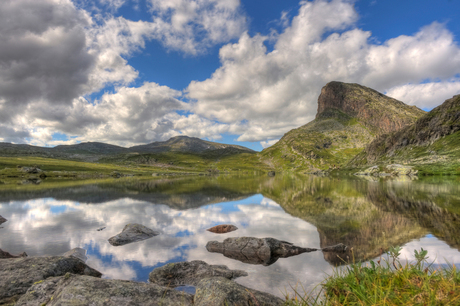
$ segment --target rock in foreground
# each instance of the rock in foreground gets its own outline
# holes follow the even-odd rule
[[[69,272],[70,273],[100,277],[102,274],[88,266],[80,260],[73,257],[50,256],[46,257],[31,257],[16,259],[4,259],[0,260],[0,305],[4,303],[13,302],[19,298],[23,294],[35,283],[51,277],[64,275]]]
[[[7,219],[6,219],[0,215],[0,224],[1,224],[7,221]]]
[[[220,277],[218,278],[206,278],[199,282],[194,300],[195,306],[207,306],[226,305],[230,306],[234,305],[242,306],[265,305],[263,306],[279,305],[283,305],[283,300],[270,294],[247,288],[243,286],[225,278]]]
[[[117,235],[112,237],[107,241],[114,246],[118,246],[144,240],[150,238],[154,236],[159,235],[159,232],[153,230],[142,225],[133,223],[134,224],[127,224],[123,229],[121,233]]]
[[[206,248],[209,252],[221,253],[226,257],[238,260],[245,263],[254,264],[261,264],[267,266],[272,264],[280,258],[284,258],[293,256],[308,252],[318,251],[317,249],[311,248],[304,248],[296,246],[291,243],[271,238],[265,238],[261,239],[252,237],[239,237],[237,238],[226,238],[223,242],[211,241],[207,243]]]
[[[165,286],[174,287],[186,285],[196,286],[201,279],[212,277],[223,277],[230,280],[241,276],[245,276],[249,275],[245,271],[237,270],[231,270],[227,267],[223,265],[210,265],[203,261],[196,260],[188,262],[172,263],[166,265],[155,269],[149,274],[149,282]]]
[[[142,283],[120,280],[111,280],[71,274],[70,273],[63,276],[50,278],[42,282],[34,284],[20,299],[15,306],[33,306],[46,304],[47,306],[60,305],[91,305],[116,306],[141,305],[145,306],[162,305],[180,306],[193,304],[193,296],[189,294],[153,284]]]

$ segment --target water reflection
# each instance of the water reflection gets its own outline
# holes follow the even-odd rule
[[[0,214],[8,220],[0,231],[0,248],[14,254],[26,251],[29,256],[49,254],[54,255],[61,254],[77,246],[88,250],[88,264],[104,273],[104,277],[145,281],[153,268],[167,263],[188,260],[203,260],[211,264],[223,264],[232,269],[246,270],[250,275],[236,280],[241,284],[280,295],[299,282],[306,290],[322,281],[327,273],[331,273],[332,266],[352,260],[367,260],[378,256],[390,246],[405,245],[403,252],[410,260],[414,249],[422,247],[431,251],[430,258],[444,263],[444,256],[452,263],[460,263],[459,242],[460,185],[458,181],[433,182],[421,179],[413,182],[378,181],[373,182],[352,178],[329,178],[285,176],[251,178],[219,176],[214,178],[186,178],[143,180],[128,179],[103,181],[102,183],[72,182],[58,183],[45,180],[39,185],[16,186],[0,185]],[[353,249],[353,253],[332,253],[312,252],[273,262],[268,266],[247,264],[206,250],[206,242],[231,237],[273,237],[282,241],[289,241],[300,247],[320,248],[342,243]],[[138,223],[160,232],[155,238],[119,247],[110,246],[107,239],[121,231],[127,223]],[[219,224],[234,224],[239,230],[226,234],[215,234],[205,230]]]

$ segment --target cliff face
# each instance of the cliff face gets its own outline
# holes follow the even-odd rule
[[[352,117],[359,119],[370,128],[376,129],[378,134],[386,133],[398,130],[407,125],[412,123],[426,112],[414,106],[409,106],[400,101],[384,95],[370,88],[357,84],[351,84],[333,81],[322,88],[321,93],[318,99],[318,109],[316,119],[321,118],[322,114],[329,109],[337,109]]]
[[[314,171],[318,168],[322,170],[344,165],[347,163],[377,136],[385,132],[394,131],[414,122],[418,117],[422,116],[425,112],[415,107],[406,105],[399,101],[384,95],[372,89],[356,84],[350,84],[338,82],[331,82],[324,86],[318,99],[318,110],[315,120],[299,128],[292,130],[284,135],[277,144],[262,151],[262,157],[269,164],[275,168]]]
[[[398,131],[380,136],[367,146],[365,150],[353,159],[349,165],[364,165],[372,163],[385,163],[390,160],[393,162],[415,164],[430,164],[443,163],[445,166],[450,163],[460,162],[460,95],[456,95],[417,120],[414,124],[405,127]]]

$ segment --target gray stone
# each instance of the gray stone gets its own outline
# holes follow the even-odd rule
[[[212,277],[223,277],[227,279],[233,279],[241,276],[245,276],[249,275],[245,271],[237,270],[230,270],[227,266],[221,265],[210,265],[203,261],[196,260],[188,262],[172,263],[166,265],[155,269],[149,274],[149,282],[165,286],[174,287],[186,285],[196,286],[201,279]]]
[[[321,251],[326,252],[336,252],[340,253],[341,252],[345,252],[348,248],[347,246],[341,243],[339,244],[327,247],[321,249]]]
[[[163,305],[180,306],[193,304],[193,296],[190,294],[159,286],[155,284],[140,283],[131,281],[102,279],[88,276],[75,275],[69,273],[64,276],[49,278],[42,282],[34,284],[17,302],[16,306],[30,306],[45,305],[49,306],[58,305],[62,306],[79,305],[124,306],[139,305],[146,306]]]
[[[270,294],[247,288],[237,283],[222,277],[216,278],[207,278],[200,281],[197,286],[194,301],[194,306],[214,306],[218,305],[235,306],[252,306],[256,305],[263,306],[269,306],[282,305],[285,301],[275,296]]]
[[[30,288],[33,284],[54,276],[62,276],[69,272],[72,273],[92,276],[100,278],[102,274],[88,266],[80,260],[74,257],[52,256],[46,257],[29,257],[17,259],[4,259],[0,260],[0,305],[14,302]]]
[[[276,172],[274,171],[269,171],[268,174],[268,176],[273,177],[275,176]]]
[[[4,223],[9,220],[6,219],[0,215],[0,224]]]
[[[67,257],[72,256],[76,258],[82,260],[80,261],[86,262],[87,259],[86,254],[86,250],[82,248],[75,248],[63,254],[63,256]]]
[[[242,262],[252,264],[261,264],[267,266],[273,264],[280,258],[285,258],[301,254],[303,253],[317,251],[315,248],[304,248],[296,246],[291,243],[284,241],[282,241],[272,238],[236,237],[238,238],[226,238],[223,242],[211,241],[207,243],[206,248],[209,252],[220,253],[226,257],[241,261]]]
[[[394,175],[402,176],[401,175],[413,176],[418,174],[418,170],[413,169],[413,167],[411,166],[406,166],[398,164],[390,164],[392,165],[387,165],[386,168],[388,171]]]
[[[123,229],[121,233],[117,235],[112,237],[107,241],[114,246],[118,246],[127,244],[147,239],[160,234],[159,232],[153,230],[146,227],[142,225],[133,223],[134,224],[127,224]]]

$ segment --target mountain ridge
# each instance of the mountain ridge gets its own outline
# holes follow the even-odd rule
[[[382,94],[370,88],[357,84],[332,81],[324,86],[318,99],[318,110],[315,119],[303,126],[288,132],[274,145],[265,149],[261,153],[267,163],[279,169],[291,169],[313,171],[324,170],[343,166],[356,155],[377,136],[387,131],[393,131],[412,123],[419,117],[425,113],[424,111]]]

